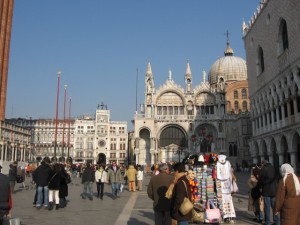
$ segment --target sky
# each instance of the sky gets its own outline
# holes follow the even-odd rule
[[[129,130],[133,130],[131,121],[134,117],[136,109],[144,102],[145,78],[147,63],[151,63],[156,90],[168,80],[168,71],[172,70],[172,79],[184,88],[184,78],[187,60],[190,64],[194,87],[202,81],[202,69],[208,72],[213,63],[224,54],[227,38],[225,34],[228,29],[230,43],[235,55],[245,59],[245,51],[242,36],[242,21],[248,22],[259,4],[259,0],[151,0],[25,0],[15,0],[10,48],[9,68],[6,105],[6,118],[38,118],[55,119],[56,113],[56,102],[58,81],[57,74],[61,70],[59,94],[59,118],[63,119],[64,97],[64,85],[68,85],[66,93],[66,118],[69,113],[69,98],[72,97],[71,118],[77,118],[86,115],[94,115],[98,105],[103,102],[110,111],[112,121],[127,121]]]

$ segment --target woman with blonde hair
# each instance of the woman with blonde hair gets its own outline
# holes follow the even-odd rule
[[[286,163],[281,166],[280,171],[283,178],[279,182],[276,197],[275,210],[274,208],[275,215],[280,215],[281,225],[300,225],[300,186],[299,177],[295,175],[293,167],[289,164]]]

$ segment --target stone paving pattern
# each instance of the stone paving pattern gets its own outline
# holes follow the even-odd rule
[[[92,201],[88,199],[84,200],[79,196],[83,189],[80,178],[73,178],[69,188],[68,206],[62,209],[49,211],[43,208],[39,210],[32,206],[35,192],[34,187],[30,185],[31,177],[25,181],[26,186],[25,190],[20,183],[16,185],[16,192],[13,196],[13,217],[20,217],[22,225],[82,225],[97,225],[101,224],[110,225],[154,225],[154,215],[152,207],[152,201],[148,197],[146,191],[151,175],[144,175],[143,191],[129,192],[126,185],[119,198],[113,200],[111,194],[111,187],[105,184],[104,197],[103,201],[95,197]],[[237,183],[240,189],[239,193],[234,195],[234,204],[237,214],[236,225],[257,224],[252,221],[253,213],[247,211],[247,203],[248,205],[247,194],[248,190],[247,185],[247,180],[251,174],[244,172],[236,173],[238,181]],[[93,191],[96,192],[96,184],[94,184]]]

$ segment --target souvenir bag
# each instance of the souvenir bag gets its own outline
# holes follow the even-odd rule
[[[217,208],[214,204],[209,201],[207,201],[207,205],[205,213],[205,223],[219,223],[220,221],[221,216],[219,208]],[[213,208],[210,208],[210,205],[213,205]]]
[[[191,201],[188,197],[187,186],[186,188],[186,184],[182,179],[182,183],[183,182],[185,186],[186,192],[187,197],[185,197],[179,209],[179,211],[180,211],[182,215],[187,215],[191,210],[192,212],[193,207],[193,203]]]
[[[234,180],[232,183],[232,191],[233,193],[237,193],[239,190],[236,182]]]
[[[204,223],[205,219],[205,215],[204,211],[202,211],[194,207],[192,213],[193,213],[192,220],[194,222]]]

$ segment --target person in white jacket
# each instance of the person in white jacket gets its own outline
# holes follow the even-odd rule
[[[97,198],[101,198],[99,199],[103,200],[104,184],[105,183],[107,183],[107,172],[105,170],[104,165],[99,165],[99,168],[96,170],[95,175],[95,179],[97,187],[97,194],[98,192]]]
[[[138,184],[138,190],[141,191],[142,191],[143,176],[143,170],[141,166],[138,166],[137,178]]]

